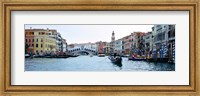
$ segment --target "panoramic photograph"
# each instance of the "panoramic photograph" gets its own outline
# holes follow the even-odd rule
[[[25,24],[24,27],[24,38],[25,64],[24,71],[93,71],[91,72],[98,71],[102,72],[113,71],[175,71],[175,25],[161,24],[150,25],[120,24]]]

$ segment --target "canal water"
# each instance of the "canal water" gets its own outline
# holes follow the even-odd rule
[[[60,58],[32,58],[34,59],[26,58],[25,61],[25,71],[175,71],[175,64],[161,63],[151,63],[143,61],[136,61],[128,60],[128,58],[123,57],[122,60],[122,65],[116,65],[112,63],[111,62],[108,58],[107,56],[103,57],[93,56],[94,57],[86,56],[78,56],[78,57]]]

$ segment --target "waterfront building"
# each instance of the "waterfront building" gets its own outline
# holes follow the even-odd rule
[[[98,46],[98,53],[101,54],[105,54],[105,50],[104,49],[106,45],[106,42],[99,41],[101,42],[97,42]]]
[[[168,28],[169,30],[168,25],[154,25],[154,36],[155,34],[154,39],[154,44],[156,45],[157,49],[160,49],[162,44],[165,43],[169,42],[168,41],[168,30],[169,32]]]
[[[145,51],[145,42],[144,35],[145,37],[145,32],[133,32],[131,35],[132,40],[131,38],[130,42],[131,40],[131,48],[132,50],[131,51],[132,53],[135,52],[139,55],[144,55]]]
[[[137,49],[138,47],[138,37],[136,32],[132,32],[134,33],[131,33],[132,43],[131,45],[132,51]]]
[[[33,32],[30,30],[31,31],[27,30],[25,32],[25,54],[34,54],[34,32]]]
[[[116,40],[115,41],[115,45],[114,50],[115,48],[115,53],[119,54],[120,55],[124,55],[124,46],[123,41],[124,43],[123,38],[120,39]]]
[[[175,60],[175,25],[169,25],[168,38],[168,46],[169,54],[169,58]]]
[[[157,47],[157,49],[160,49],[162,44],[162,43],[166,44],[169,42],[167,41],[173,42],[175,39],[175,25],[155,25],[154,28],[154,36],[155,34],[154,39],[154,43]]]
[[[55,34],[56,38],[56,50],[57,52],[61,52],[62,50],[62,38],[60,33],[58,32]]]
[[[104,52],[107,56],[108,55],[111,53],[110,46],[110,42],[106,42],[106,45],[104,47]]]
[[[138,48],[141,52],[141,55],[144,55],[145,53],[145,41],[144,37],[145,33],[143,32],[139,32],[137,33],[138,39]]]
[[[131,50],[132,40],[132,39],[131,35],[130,35],[123,37],[123,41],[124,51],[124,55],[129,55]]]
[[[62,39],[62,52],[65,52],[66,54],[67,50],[67,44],[66,39]]]
[[[30,51],[26,53],[40,55],[46,55],[50,54],[52,55],[56,54],[60,52],[66,52],[67,50],[67,44],[66,40],[61,37],[61,34],[54,29],[35,29],[29,28],[31,29],[25,29],[25,43],[28,47],[28,50],[26,51]]]
[[[33,54],[42,55],[53,53],[56,51],[56,46],[55,39],[48,35],[52,34],[52,31],[47,29],[48,30],[42,29],[25,29],[25,39],[27,46],[28,44],[31,51],[28,53],[30,54],[30,52],[33,53]]]
[[[62,47],[63,47],[61,34],[58,32],[56,31],[58,30],[49,30],[48,28],[46,29],[52,32],[53,33],[49,33],[49,37],[50,36],[54,38],[56,42],[56,53],[62,52]]]
[[[149,51],[152,50],[153,50],[153,33],[151,32],[149,32],[144,35],[144,39],[145,43],[144,42],[145,46],[145,49]]]
[[[160,51],[161,50],[163,46],[167,46],[168,52],[167,52],[168,54],[166,56],[168,55],[170,59],[171,58],[173,57],[173,50],[175,47],[175,25],[154,25],[153,32],[154,30],[154,43],[157,49],[157,51]]]

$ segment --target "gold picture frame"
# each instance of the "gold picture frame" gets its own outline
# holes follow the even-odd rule
[[[199,74],[200,70],[199,59],[200,61],[199,54],[200,54],[198,50],[199,46],[199,35],[198,33],[200,29],[199,25],[200,19],[200,11],[199,13],[200,7],[199,8],[200,3],[199,0],[167,0],[161,1],[163,0],[153,0],[149,1],[143,0],[93,0],[76,0],[72,1],[68,0],[55,0],[57,1],[49,0],[37,1],[33,0],[29,0],[25,1],[21,0],[4,0],[1,3],[1,24],[0,29],[1,33],[0,37],[1,37],[0,47],[1,53],[0,65],[1,77],[1,92],[2,95],[15,95],[22,96],[19,94],[26,95],[38,95],[46,96],[72,95],[114,95],[127,96],[125,95],[154,96],[163,95],[163,93],[167,95],[174,95],[187,96],[200,95],[200,91],[199,87],[200,85],[200,81]],[[144,85],[146,86],[124,86],[126,85],[120,86],[91,86],[93,85],[87,86],[42,86],[28,86],[14,85],[16,86],[11,85],[11,35],[11,11],[18,11],[43,10],[48,11],[53,10],[51,11],[69,10],[73,11],[78,10],[91,10],[95,11],[102,10],[113,10],[128,11],[126,10],[134,11],[132,10],[147,11],[189,11],[189,15],[190,47],[190,71],[189,84],[188,86],[184,85],[178,86],[173,85],[167,86],[162,85],[156,86]]]

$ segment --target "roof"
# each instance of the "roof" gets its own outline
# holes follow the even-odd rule
[[[43,29],[25,29],[25,31],[46,31]]]
[[[134,32],[138,35],[136,36],[143,36],[147,33],[143,32]]]
[[[57,30],[53,29],[25,29],[25,31],[47,31],[48,30],[52,32],[56,32],[57,34]]]

